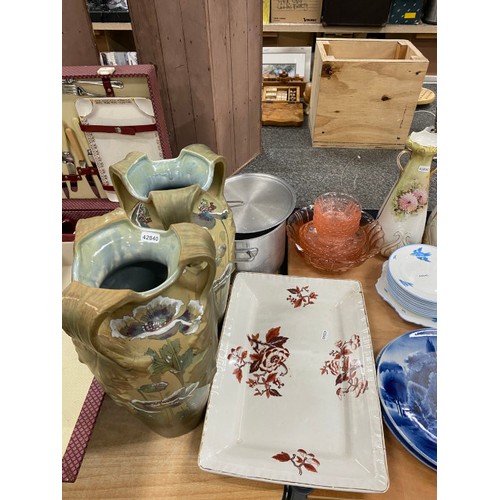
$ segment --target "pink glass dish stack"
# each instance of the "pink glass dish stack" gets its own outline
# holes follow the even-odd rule
[[[325,194],[317,199],[314,205],[310,205],[298,210],[287,219],[287,232],[291,240],[306,262],[316,268],[331,272],[342,272],[359,265],[379,252],[383,242],[383,231],[377,221],[367,213],[363,211],[356,200],[348,195],[340,195],[333,193],[327,193],[328,196],[342,197],[344,205],[348,207],[344,212],[334,213],[331,209],[329,215],[324,208],[319,210],[320,230],[316,226],[318,217],[315,212],[324,200]]]

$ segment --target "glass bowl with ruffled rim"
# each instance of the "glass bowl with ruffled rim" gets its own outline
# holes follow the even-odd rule
[[[314,211],[313,222],[311,223],[319,236],[328,236],[346,239],[353,236],[358,231],[361,219],[362,207],[358,200],[353,196],[349,194],[338,192],[330,192],[319,195],[314,202]]]
[[[309,246],[305,248],[301,245],[300,231],[303,226],[313,221],[314,211],[314,205],[309,205],[295,211],[287,220],[287,224],[286,228],[290,241],[304,258],[305,262],[318,269],[329,272],[343,272],[360,265],[370,258],[378,254],[383,244],[384,238],[383,230],[378,221],[365,211],[362,211],[359,229],[364,235],[364,242],[361,251],[357,257],[353,258],[346,258],[335,253],[335,244],[332,249],[325,245],[318,244],[316,248]]]

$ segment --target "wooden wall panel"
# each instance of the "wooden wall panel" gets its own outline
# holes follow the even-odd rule
[[[248,93],[249,97],[248,106],[248,146],[249,156],[251,156],[253,151],[260,151],[261,145],[261,123],[262,107],[261,103],[262,87],[262,59],[263,19],[263,9],[248,8],[248,2],[247,4],[248,33],[247,40],[247,47],[249,75],[248,76]],[[261,41],[257,44],[254,40]]]
[[[162,92],[162,98],[174,156],[186,145],[198,142],[205,144],[228,160],[230,174],[242,167],[261,152],[260,100],[262,43],[262,3],[258,0],[171,0],[167,2],[159,0],[128,0],[139,63],[155,64]]]
[[[249,156],[248,129],[247,125],[248,121],[248,84],[250,71],[248,67],[247,18],[246,0],[231,0],[229,13],[230,12],[231,71],[233,102],[233,109],[235,126],[234,129],[234,135],[236,155],[236,164],[240,166],[246,163]]]
[[[216,144],[214,98],[214,83],[212,79],[212,71],[210,54],[212,50],[209,38],[210,20],[207,15],[207,2],[203,0],[191,0],[187,2],[180,0],[182,25],[184,29],[184,39],[189,78],[188,83],[192,103],[194,124],[197,142],[204,144]]]
[[[217,0],[208,0],[207,18],[219,19],[219,26],[209,25],[211,51],[211,65],[212,71],[214,107],[217,111],[217,119],[215,123],[217,142],[220,152],[227,160],[230,172],[234,170],[236,163],[236,147],[234,139],[234,127],[232,81],[231,65],[227,63],[231,61],[230,20],[228,3]]]
[[[66,0],[62,2],[62,66],[92,65],[98,65],[100,61],[92,26],[87,8],[86,0]]]

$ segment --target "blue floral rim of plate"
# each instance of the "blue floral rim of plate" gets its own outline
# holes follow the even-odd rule
[[[422,457],[437,466],[437,328],[424,328],[409,332],[398,337],[385,346],[379,354],[376,361],[379,395],[384,412],[387,418],[398,432],[400,437]]]

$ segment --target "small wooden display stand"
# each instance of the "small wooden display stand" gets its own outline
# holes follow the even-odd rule
[[[274,86],[266,85],[262,89],[262,124],[276,126],[302,126],[304,118],[303,106],[300,100],[300,86],[297,85],[289,86],[283,84]]]

